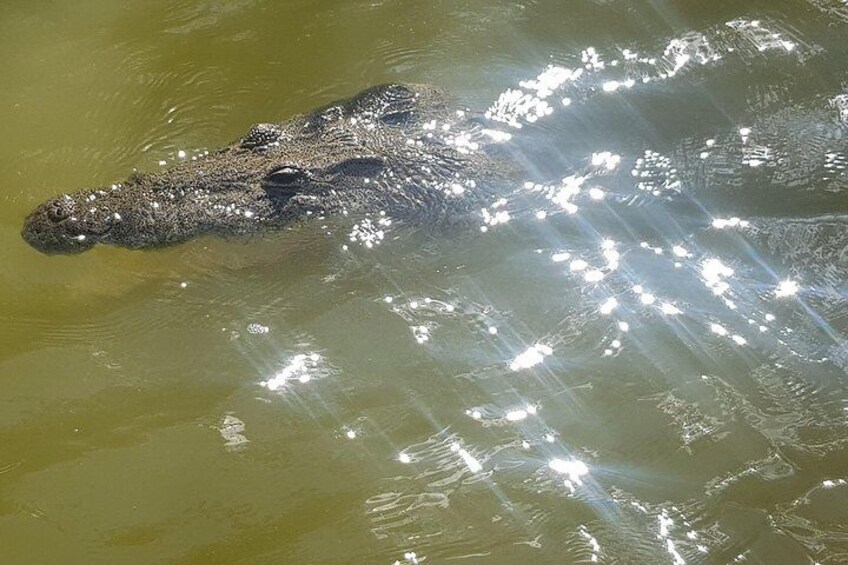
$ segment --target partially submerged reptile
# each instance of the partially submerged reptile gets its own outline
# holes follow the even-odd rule
[[[343,213],[358,214],[384,212],[395,218],[431,221],[467,217],[492,203],[523,170],[539,170],[535,162],[527,167],[527,136],[523,136],[524,151],[494,142],[510,136],[487,127],[489,122],[471,112],[453,107],[436,87],[410,84],[390,84],[370,88],[352,97],[275,124],[257,124],[243,137],[219,150],[156,173],[136,173],[120,184],[63,195],[42,203],[27,217],[21,235],[35,249],[48,254],[80,253],[102,243],[136,249],[164,247],[205,235],[228,237],[254,235],[282,229],[304,218]],[[687,188],[674,188],[673,199],[686,203],[691,193],[701,205],[686,208],[702,223],[711,221],[702,204],[712,209],[726,207],[735,213],[750,204],[756,212],[803,208],[807,213],[846,212],[842,195],[846,189],[844,154],[846,121],[834,121],[832,109],[801,108],[796,115],[783,113],[757,127],[759,139],[775,150],[764,157],[745,157],[760,146],[740,144],[735,129],[721,145],[712,140],[699,150],[692,140],[683,143],[675,160],[685,164],[680,173]],[[640,185],[651,184],[650,172],[640,171]],[[646,190],[621,195],[625,203]],[[665,186],[672,181],[660,175],[658,183]],[[821,154],[823,142],[831,153]],[[826,181],[822,190],[810,190]]]
[[[391,84],[374,87],[305,115],[297,115],[283,122],[254,125],[243,138],[209,155],[185,161],[158,173],[136,173],[120,184],[63,195],[42,203],[26,219],[21,236],[38,251],[50,254],[82,253],[100,243],[135,249],[162,247],[180,243],[202,235],[241,236],[281,229],[304,217],[347,212],[387,212],[396,217],[439,217],[468,213],[489,201],[498,182],[508,177],[513,167],[471,138],[485,138],[482,128],[468,112],[451,107],[438,89],[425,85]]]

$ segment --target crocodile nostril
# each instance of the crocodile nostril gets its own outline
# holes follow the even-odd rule
[[[71,215],[72,209],[71,205],[66,200],[56,200],[47,205],[47,216],[52,222],[57,223],[66,219]]]

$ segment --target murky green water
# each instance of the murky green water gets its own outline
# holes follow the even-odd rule
[[[193,1],[37,3],[7,0],[0,7],[0,187],[0,560],[4,563],[721,563],[848,563],[848,163],[848,5],[845,0],[673,2],[598,0],[500,2],[466,1]],[[18,235],[23,218],[39,201],[65,191],[102,185],[232,141],[252,123],[285,118],[384,81],[437,83],[464,106],[490,113],[518,147],[528,183],[506,188],[471,232],[391,225],[372,247],[356,236],[364,217],[336,219],[250,242],[206,239],[154,253],[102,248],[74,257],[45,257],[30,249]]]

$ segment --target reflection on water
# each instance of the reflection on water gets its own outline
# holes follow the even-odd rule
[[[55,14],[14,1],[0,9],[0,44],[9,81],[2,112],[19,135],[0,141],[7,206],[2,214],[0,404],[0,541],[14,562],[215,562],[416,563],[452,561],[503,563],[837,563],[848,560],[848,411],[846,326],[848,319],[848,77],[845,68],[848,3],[678,3],[660,8],[651,2],[398,3],[322,2],[273,7],[253,2],[162,2],[152,11],[88,2],[79,14]],[[287,232],[252,241],[203,240],[155,253],[100,249],[80,257],[44,258],[29,250],[16,233],[28,208],[53,193],[196,157],[236,137],[250,122],[281,118],[388,79],[438,83],[486,124],[468,131],[428,122],[420,137],[473,153],[494,145],[521,164],[525,176],[477,212],[468,227],[394,222],[391,211],[311,221]],[[473,177],[439,187],[461,199],[477,189]]]

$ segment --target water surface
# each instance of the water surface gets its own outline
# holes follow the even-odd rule
[[[770,563],[840,563],[848,561],[848,288],[848,5],[844,0],[672,2],[593,0],[501,2],[468,1],[156,1],[137,6],[90,0],[71,3],[5,1],[0,8],[0,117],[6,133],[0,140],[0,488],[0,548],[9,563]],[[75,257],[44,257],[18,237],[23,218],[39,201],[64,191],[111,184],[136,169],[150,171],[232,141],[255,122],[278,120],[386,81],[430,82],[443,88],[459,106],[488,113],[525,169],[524,179],[483,210],[472,229],[443,230],[391,222],[391,215],[328,219],[256,241],[202,240],[153,253],[101,248]]]

